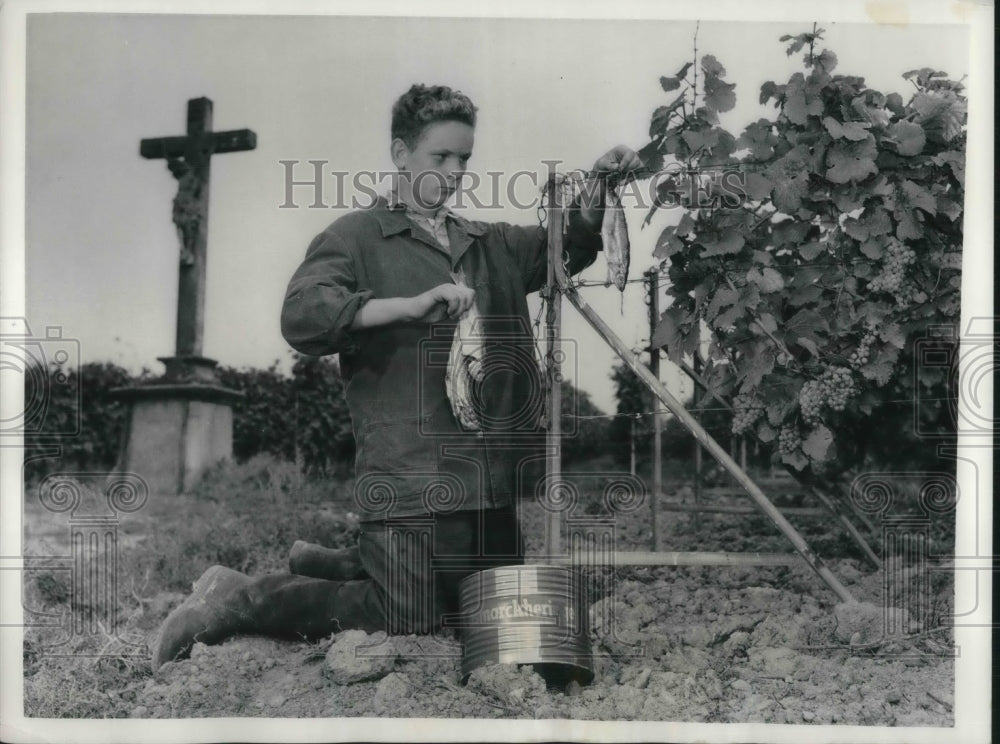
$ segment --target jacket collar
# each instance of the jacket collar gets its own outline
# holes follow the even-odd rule
[[[383,237],[388,237],[409,230],[413,237],[441,250],[435,241],[432,245],[429,236],[425,239],[423,230],[416,230],[403,205],[390,206],[389,199],[380,195],[369,211],[378,223]],[[449,237],[451,245],[452,265],[455,268],[475,237],[483,236],[486,232],[484,224],[471,222],[448,209],[446,223],[449,223]]]
[[[406,206],[400,202],[391,201],[386,196],[380,195],[370,209],[373,215],[379,223],[383,237],[397,234],[412,227],[412,223],[407,215]],[[472,222],[443,206],[446,211],[447,220],[451,222],[463,232],[477,237],[485,234],[486,228],[481,224]]]

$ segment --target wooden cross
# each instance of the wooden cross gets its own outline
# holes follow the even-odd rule
[[[201,358],[203,340],[210,158],[213,154],[252,150],[256,148],[256,134],[248,129],[211,132],[213,104],[210,99],[202,97],[188,100],[187,135],[144,139],[140,143],[140,156],[149,159],[167,159],[171,172],[178,181],[178,192],[173,204],[173,218],[181,243],[181,250],[176,338],[176,357],[181,358]]]

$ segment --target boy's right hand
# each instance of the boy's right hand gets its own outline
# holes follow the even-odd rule
[[[416,321],[432,323],[449,319],[456,320],[472,307],[475,297],[475,291],[467,287],[452,283],[443,283],[413,298],[413,314]]]

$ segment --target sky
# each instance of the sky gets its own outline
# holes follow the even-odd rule
[[[389,110],[394,99],[414,82],[447,84],[468,94],[480,109],[471,171],[541,173],[546,159],[585,169],[614,144],[645,145],[651,111],[669,100],[657,81],[691,58],[695,21],[458,18],[144,15],[100,14],[35,14],[27,20],[25,306],[32,332],[54,324],[80,343],[82,361],[112,361],[129,369],[163,370],[155,358],[173,353],[179,245],[170,214],[176,185],[164,162],[138,156],[140,138],[184,134],[186,100],[203,95],[213,99],[215,130],[251,128],[259,137],[256,151],[217,155],[212,158],[204,354],[226,365],[263,367],[278,359],[286,368],[291,354],[278,329],[283,290],[313,237],[346,208],[312,208],[312,188],[295,187],[297,209],[285,208],[285,160],[300,161],[292,177],[310,178],[309,160],[324,160],[324,203],[336,202],[337,182],[329,172],[389,171]],[[929,65],[958,78],[970,70],[965,26],[821,23],[827,30],[824,44],[839,56],[838,72],[863,75],[876,90],[907,92],[903,71]],[[733,132],[770,111],[756,101],[760,85],[801,69],[801,54],[788,58],[778,37],[810,30],[810,22],[711,22],[698,25],[698,54],[714,53],[736,85],[737,105],[721,122]],[[563,330],[570,352],[567,375],[607,412],[615,410],[610,371],[617,358],[567,305]],[[630,284],[623,297],[612,287],[587,288],[584,296],[631,348],[644,345],[649,334],[642,284]],[[652,249],[661,228],[680,216],[665,210],[650,227],[639,229],[644,210],[629,210],[633,279],[653,264]],[[534,224],[535,209],[508,205],[501,209],[464,209],[469,218]],[[664,361],[663,379],[682,398],[691,387]],[[607,269],[601,257],[581,278],[603,281]],[[537,192],[525,178],[516,192],[525,203]]]

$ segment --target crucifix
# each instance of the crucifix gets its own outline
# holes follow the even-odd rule
[[[256,134],[248,129],[212,132],[213,103],[209,98],[189,99],[187,109],[187,135],[144,139],[140,143],[140,156],[149,159],[166,159],[169,170],[178,182],[178,191],[173,203],[173,218],[180,242],[180,261],[175,358],[162,358],[167,365],[167,377],[183,376],[192,366],[214,366],[214,362],[202,358],[208,219],[210,160],[212,154],[252,150],[256,148]]]

